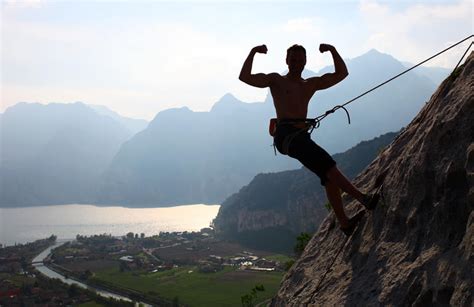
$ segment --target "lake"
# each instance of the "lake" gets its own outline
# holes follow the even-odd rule
[[[196,231],[208,226],[218,213],[220,205],[205,205],[199,204],[160,208],[135,208],[113,207],[99,207],[92,205],[75,204],[69,205],[16,208],[0,208],[0,244],[7,245],[12,245],[16,243],[25,243],[55,235],[60,239],[74,239],[77,234],[90,236],[96,234],[110,234],[114,236],[122,236],[129,232],[138,233],[143,233],[147,236],[151,236],[163,231],[169,232],[176,231]]]

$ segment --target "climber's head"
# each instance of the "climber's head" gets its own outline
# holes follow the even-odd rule
[[[287,53],[286,62],[288,66],[289,71],[292,73],[301,73],[303,70],[306,63],[306,51],[304,47],[300,45],[296,44],[287,49]]]

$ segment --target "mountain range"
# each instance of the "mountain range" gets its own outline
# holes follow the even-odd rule
[[[279,155],[274,156],[271,148],[272,140],[268,133],[268,121],[275,113],[270,94],[264,103],[243,103],[228,93],[208,112],[193,112],[186,108],[168,110],[161,112],[152,120],[147,129],[138,134],[122,146],[105,173],[100,189],[98,202],[106,204],[123,204],[129,206],[142,206],[169,205],[194,202],[203,203],[219,203],[246,184],[258,173],[288,170],[300,167],[295,161]],[[344,112],[340,111],[324,120],[320,128],[313,133],[313,138],[331,153],[342,152],[361,141],[373,138],[385,133],[398,130],[407,124],[426,102],[437,86],[425,76],[414,73],[408,74],[348,106],[352,119],[352,125],[347,125]],[[362,56],[346,61],[350,74],[347,79],[330,89],[316,93],[310,104],[310,115],[318,114],[405,69],[405,66],[391,56],[372,50]],[[327,68],[317,73],[322,74],[332,69]],[[315,73],[304,71],[306,77]]]
[[[101,106],[92,106],[81,103],[44,105],[31,103],[20,103],[7,109],[0,117],[1,148],[0,167],[0,206],[39,205],[74,203],[115,204],[129,206],[160,206],[191,203],[219,203],[245,185],[258,173],[288,170],[299,168],[298,163],[283,156],[273,154],[272,140],[268,133],[268,120],[275,115],[270,95],[264,102],[245,103],[227,93],[207,112],[194,112],[187,108],[171,109],[159,112],[151,122],[125,118]],[[327,118],[312,136],[331,153],[343,151],[360,142],[403,127],[425,103],[436,84],[421,73],[410,73],[405,78],[350,105],[352,124],[348,126],[342,111]],[[310,116],[316,115],[387,77],[404,69],[404,65],[391,56],[372,50],[362,56],[346,61],[351,75],[339,86],[316,94],[310,105]],[[321,74],[332,68],[326,68],[316,74]],[[315,75],[310,71],[305,71],[305,75]]]
[[[53,103],[47,105],[20,103],[8,109],[0,119],[1,148],[0,167],[1,189],[1,204],[5,206],[26,205],[40,205],[74,203],[92,203],[95,199],[97,183],[108,164],[124,142],[132,136],[133,132],[109,116],[100,115],[91,108],[82,103],[65,104]]]

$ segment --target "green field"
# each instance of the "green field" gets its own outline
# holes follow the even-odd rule
[[[258,303],[272,297],[276,294],[284,274],[284,272],[265,272],[239,271],[234,268],[228,267],[221,271],[216,273],[202,273],[198,272],[196,267],[182,267],[163,272],[138,274],[129,272],[120,272],[118,268],[102,270],[95,273],[94,279],[125,288],[132,289],[151,295],[155,295],[167,299],[172,300],[178,297],[180,304],[185,304],[191,306],[241,306],[241,296],[248,294],[258,284],[263,284],[265,288],[265,292],[259,292]]]

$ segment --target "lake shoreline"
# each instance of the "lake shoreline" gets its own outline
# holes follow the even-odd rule
[[[150,236],[157,235],[161,232],[196,231],[209,226],[217,215],[220,205],[214,205],[196,204],[162,208],[140,208],[110,207],[100,207],[93,205],[67,204],[55,206],[12,208],[8,209],[0,208],[0,245],[9,246],[35,241],[53,234],[62,240],[67,239],[74,239],[79,235],[109,234],[116,237],[123,236],[130,232]]]
[[[201,203],[179,204],[152,205],[147,206],[143,205],[134,206],[119,204],[105,204],[83,203],[61,203],[59,204],[49,204],[27,205],[0,205],[0,210],[5,209],[14,209],[39,208],[44,207],[67,206],[79,205],[84,206],[92,206],[102,208],[116,208],[139,209],[148,209],[169,208],[187,206],[203,205],[204,206],[221,206],[217,203]]]

